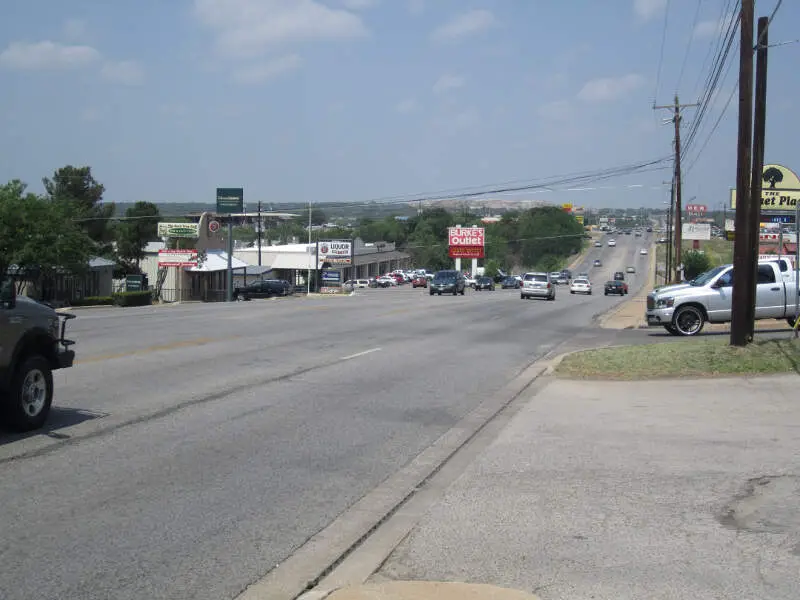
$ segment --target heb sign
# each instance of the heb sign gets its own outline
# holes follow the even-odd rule
[[[485,232],[484,228],[470,227],[471,228],[451,227],[448,230],[448,244],[451,248],[460,246],[477,247],[475,246],[483,247],[485,242]]]
[[[484,245],[476,246],[455,245],[457,246],[450,246],[448,253],[450,258],[461,258],[480,259],[484,258]]]
[[[195,267],[198,263],[198,251],[193,249],[187,250],[179,250],[161,249],[158,254],[158,267]]]

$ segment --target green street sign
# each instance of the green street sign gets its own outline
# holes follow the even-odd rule
[[[216,212],[221,214],[242,213],[244,208],[243,201],[243,188],[217,188],[216,193]]]

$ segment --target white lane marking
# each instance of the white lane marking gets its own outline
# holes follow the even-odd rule
[[[350,355],[341,358],[340,360],[349,360],[379,351],[382,349],[379,346],[378,348],[374,348]]]

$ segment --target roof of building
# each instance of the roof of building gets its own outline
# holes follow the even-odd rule
[[[88,264],[90,268],[114,267],[117,264],[113,261],[102,257],[93,257],[89,259]]]

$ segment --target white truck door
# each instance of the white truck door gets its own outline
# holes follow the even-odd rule
[[[782,278],[776,278],[776,271],[779,272],[777,264],[759,264],[757,274],[756,296],[755,319],[782,318],[785,316],[785,287]]]
[[[733,269],[730,269],[718,278],[715,287],[710,291],[714,292],[708,297],[707,306],[707,310],[710,322],[725,322],[731,320],[732,306],[732,297],[734,277]]]

